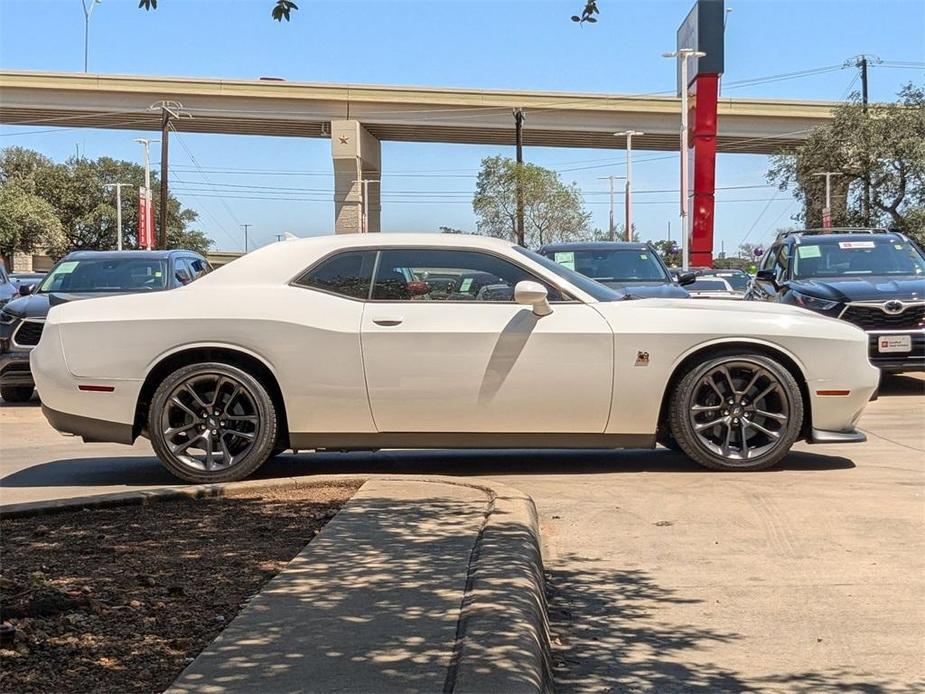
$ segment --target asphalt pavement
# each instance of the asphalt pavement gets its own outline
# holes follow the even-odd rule
[[[559,691],[689,690],[846,691],[922,691],[925,679],[925,378],[910,375],[886,378],[879,401],[870,404],[860,424],[870,438],[864,445],[798,446],[779,468],[761,473],[710,473],[670,451],[514,451],[510,452],[388,451],[377,453],[283,455],[259,471],[261,478],[344,473],[477,476],[507,483],[531,495],[538,506],[548,587],[556,686]],[[0,406],[0,504],[177,484],[153,457],[146,441],[131,447],[83,443],[53,433],[34,404]]]

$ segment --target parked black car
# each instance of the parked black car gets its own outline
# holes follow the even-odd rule
[[[917,245],[901,233],[869,230],[813,230],[781,234],[764,255],[754,282],[749,287],[745,299],[774,301],[797,305],[819,313],[851,322],[868,331],[870,362],[885,371],[896,372],[925,370],[925,255]]]
[[[636,242],[575,242],[549,244],[540,248],[539,253],[611,288],[623,291],[631,298],[690,298],[688,292],[680,286],[695,282],[696,276],[692,273],[681,273],[676,281],[665,265],[655,248],[648,243]]]
[[[39,343],[46,317],[51,306],[70,301],[119,294],[167,290],[182,286],[211,271],[209,262],[199,254],[184,250],[160,251],[79,251],[69,254],[57,263],[37,286],[25,285],[19,290],[27,294],[11,301],[0,309],[0,395],[6,402],[24,402],[31,398],[35,387],[29,364],[30,350]]]

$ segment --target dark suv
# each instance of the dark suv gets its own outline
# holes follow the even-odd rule
[[[781,234],[764,255],[755,279],[749,287],[745,299],[776,301],[800,306],[819,313],[851,322],[868,332],[870,362],[885,371],[897,372],[925,370],[925,255],[915,243],[901,233],[882,230],[810,230]]]
[[[79,251],[68,254],[51,269],[38,285],[19,288],[26,295],[11,301],[0,309],[0,395],[6,402],[25,402],[33,396],[34,383],[29,364],[30,351],[39,343],[45,319],[51,306],[70,301],[117,294],[140,293],[172,289],[189,283],[212,269],[207,260],[197,253],[184,250],[160,251]]]

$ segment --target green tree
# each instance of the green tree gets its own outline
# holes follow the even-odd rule
[[[665,263],[670,267],[680,267],[682,264],[682,252],[676,242],[665,239],[661,239],[653,242],[652,243]]]
[[[0,185],[0,256],[9,259],[17,252],[30,253],[39,248],[49,248],[56,252],[64,248],[64,236],[61,224],[50,204],[15,181],[11,182],[3,181]]]
[[[50,208],[59,223],[60,235],[51,233],[37,243],[55,257],[76,249],[109,250],[117,247],[117,220],[114,191],[103,186],[108,183],[129,183],[122,195],[123,248],[137,248],[136,232],[138,209],[138,188],[144,184],[144,168],[134,163],[105,157],[96,160],[72,158],[63,163],[55,163],[34,151],[16,147],[0,150],[0,182],[9,187],[8,197],[17,200],[20,206],[29,204],[26,195],[30,194],[38,197]],[[168,196],[168,248],[180,247],[201,252],[208,250],[210,243],[204,232],[192,228],[198,220],[197,212],[183,207],[175,197]],[[152,175],[155,219],[160,219],[157,175]]]
[[[794,195],[804,203],[804,210],[797,218],[811,228],[822,226],[822,209],[825,203],[825,177],[814,175],[823,172],[835,172],[840,174],[832,179],[832,221],[834,226],[845,225],[884,226],[899,229],[925,242],[925,108],[925,89],[909,84],[901,90],[897,103],[870,105],[866,112],[856,95],[847,103],[837,108],[831,123],[814,129],[807,141],[798,149],[773,157],[768,179],[784,189],[795,185]],[[871,207],[865,211],[865,185],[870,187]]]
[[[509,158],[496,156],[483,159],[477,181],[473,205],[473,210],[477,217],[478,233],[516,241],[517,197],[518,182],[522,188],[524,213],[524,244],[535,248],[547,243],[560,241],[581,240],[590,234],[589,222],[591,214],[584,210],[580,191],[575,184],[564,185],[556,172],[531,164],[518,164]]]

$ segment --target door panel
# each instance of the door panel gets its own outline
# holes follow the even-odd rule
[[[604,318],[589,306],[578,303],[555,303],[551,315],[538,318],[529,308],[508,302],[490,303],[408,301],[366,303],[362,321],[362,348],[370,402],[377,429],[382,432],[492,432],[601,433],[606,427],[611,402],[613,359],[613,333]]]

